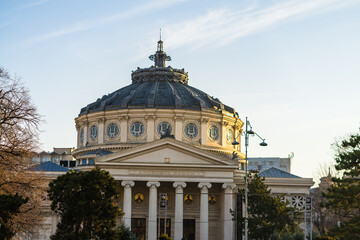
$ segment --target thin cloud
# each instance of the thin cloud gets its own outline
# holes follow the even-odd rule
[[[79,22],[73,25],[67,27],[63,29],[58,30],[38,36],[27,40],[28,43],[36,43],[46,41],[66,35],[83,31],[102,26],[103,25],[111,23],[119,20],[133,17],[143,13],[152,11],[166,8],[181,2],[188,1],[186,0],[155,0],[157,1],[152,1],[129,10],[122,12],[118,14],[106,17],[88,21]]]
[[[224,9],[214,10],[193,19],[165,26],[164,31],[166,38],[166,43],[168,48],[172,49],[188,45],[192,49],[207,46],[218,46],[225,45],[235,40],[258,32],[280,23],[290,18],[299,17],[305,17],[310,15],[319,14],[323,12],[332,11],[358,3],[358,1],[352,0],[298,0],[294,1],[288,1],[265,8],[253,7],[244,10]]]
[[[13,22],[15,21],[13,20],[8,21],[3,23],[0,23],[0,28],[1,28],[5,27],[9,25]]]
[[[47,0],[40,0],[32,2],[31,2],[20,7],[23,8],[28,8],[41,5],[49,1]]]

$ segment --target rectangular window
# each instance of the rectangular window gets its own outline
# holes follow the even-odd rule
[[[50,161],[50,157],[41,157],[41,162],[46,162]]]
[[[132,232],[134,232],[137,238],[139,238],[141,240],[145,240],[146,238],[146,219],[144,218],[132,218],[131,221],[131,228]]]
[[[160,235],[165,233],[165,230],[167,235],[170,237],[171,237],[171,219],[167,218],[166,221],[166,229],[165,228],[164,223],[165,219],[159,219],[158,219],[157,223],[159,224],[159,220],[160,220]],[[157,234],[159,234],[158,231]]]
[[[92,158],[91,157],[88,161],[88,165],[94,165],[94,159]]]

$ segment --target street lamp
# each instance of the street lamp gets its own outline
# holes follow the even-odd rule
[[[260,146],[265,146],[269,145],[265,142],[265,139],[261,138],[257,133],[252,130],[252,127],[246,116],[245,133],[244,131],[245,139],[245,240],[248,240],[248,182],[248,167],[247,169],[248,163],[248,157],[247,150],[249,143],[249,135],[255,135],[263,141],[260,144]],[[234,143],[233,141],[232,145],[239,145],[239,143],[235,138]],[[236,156],[237,158],[237,155],[233,155]]]

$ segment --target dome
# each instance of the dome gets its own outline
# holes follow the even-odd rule
[[[221,103],[219,99],[213,97],[198,89],[188,85],[188,74],[182,69],[176,69],[169,66],[165,68],[165,61],[169,61],[172,59],[162,51],[162,47],[163,41],[158,41],[158,50],[155,54],[150,56],[151,60],[155,61],[155,65],[148,68],[139,68],[132,73],[132,82],[133,83],[103,97],[81,109],[79,116],[90,113],[113,110],[126,109],[148,108],[167,109],[183,109],[196,110],[200,111],[206,109],[220,112],[224,110],[231,113],[235,113],[234,109]]]

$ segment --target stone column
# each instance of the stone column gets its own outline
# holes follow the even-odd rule
[[[129,117],[127,116],[121,116],[120,119],[121,123],[120,121],[120,142],[127,142],[128,125],[128,121]]]
[[[208,220],[209,222],[208,215],[209,215],[208,212],[209,208],[208,207],[208,189],[212,187],[211,183],[199,183],[197,187],[201,189],[200,202],[200,240],[208,240],[209,225]]]
[[[99,118],[98,121],[98,143],[101,144],[104,142],[104,130],[105,118]]]
[[[207,144],[207,130],[209,119],[207,118],[202,118],[201,121],[201,130],[200,128],[201,134],[201,144]]]
[[[154,240],[156,239],[157,231],[157,197],[158,199],[157,192],[157,187],[161,186],[160,185],[160,182],[147,182],[147,186],[149,187],[149,203],[148,222],[148,231],[147,235],[148,235],[147,239],[150,240]]]
[[[84,140],[82,144],[84,145],[82,146],[86,146],[86,145],[88,141],[88,121],[84,121],[83,125],[84,133]]]
[[[125,225],[131,229],[131,225],[132,207],[132,188],[135,184],[134,181],[122,181],[121,184],[124,188],[123,207],[124,215],[123,220],[124,218],[124,225]]]
[[[183,188],[187,187],[185,182],[174,182],[173,185],[174,188],[176,188],[175,193],[175,217],[174,240],[181,240],[183,237]]]
[[[230,212],[230,209],[234,209],[233,202],[233,189],[237,186],[233,183],[224,183],[222,186],[223,190],[224,188],[223,195],[224,193],[222,206],[223,220],[223,239],[233,239],[234,233],[234,223],[232,220],[232,216]]]
[[[174,133],[175,135],[175,139],[180,141],[182,140],[183,132],[183,125],[184,117],[182,116],[176,116],[174,117],[175,123],[175,129]]]
[[[145,119],[147,122],[147,128],[146,126],[147,134],[147,142],[151,142],[154,141],[155,135],[155,130],[156,132],[155,125],[155,116],[153,115],[147,115],[146,114]]]

